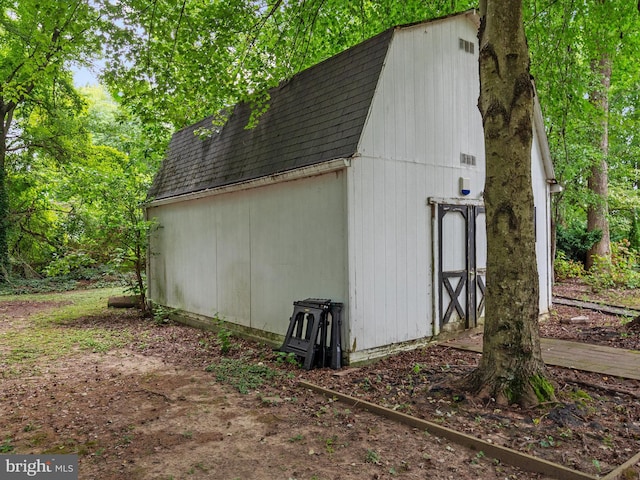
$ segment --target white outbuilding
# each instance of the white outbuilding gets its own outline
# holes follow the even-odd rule
[[[296,299],[323,298],[343,303],[342,350],[347,363],[363,361],[426,342],[443,331],[475,327],[483,316],[486,256],[485,217],[483,203],[485,163],[482,121],[477,105],[479,93],[477,29],[479,16],[472,11],[388,30],[292,77],[270,92],[269,106],[254,128],[246,129],[251,112],[249,104],[238,104],[222,127],[214,128],[211,117],[175,133],[149,195],[145,213],[159,225],[151,236],[148,269],[149,299],[156,304],[179,310],[186,322],[205,325],[220,317],[247,334],[282,343]],[[536,100],[531,164],[535,202],[537,263],[540,289],[540,314],[547,314],[551,303],[550,192],[555,180],[539,106]],[[204,129],[212,131],[209,135],[196,135]]]

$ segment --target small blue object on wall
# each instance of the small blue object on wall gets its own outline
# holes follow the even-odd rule
[[[460,177],[459,181],[460,185],[460,193],[465,196],[469,195],[471,193],[470,184],[470,179],[468,178]]]

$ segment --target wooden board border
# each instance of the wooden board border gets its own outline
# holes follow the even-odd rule
[[[359,399],[304,381],[299,381],[300,386],[321,394],[327,397],[334,398],[354,408],[362,409],[408,426],[426,431],[432,434],[446,439],[477,452],[482,451],[486,456],[530,472],[538,473],[561,480],[595,480],[602,477],[597,477],[505,447],[500,446],[437,424],[377,405],[367,401]],[[606,480],[612,480],[617,477],[606,476]]]

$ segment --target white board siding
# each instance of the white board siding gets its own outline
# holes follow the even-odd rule
[[[473,42],[476,36],[474,24],[462,17],[451,21],[436,22],[397,31],[391,43],[365,131],[358,150],[363,156],[378,157],[444,166],[458,166],[460,152],[472,154],[479,158],[483,156],[482,125],[480,114],[476,106],[479,92],[479,84],[477,68],[477,54],[471,54],[459,49],[459,37]]]
[[[167,254],[151,254],[150,259],[151,280],[150,291],[152,301],[171,307],[210,317],[217,314],[234,323],[282,335],[286,332],[294,301],[310,297],[330,298],[336,301],[346,301],[346,242],[345,173],[340,171],[320,176],[152,208],[148,212],[161,226],[152,237],[151,250]]]
[[[450,22],[439,22],[398,31],[392,41],[359,147],[362,156],[353,160],[349,173],[349,249],[356,254],[350,260],[350,324],[352,344],[359,351],[433,335],[433,271],[431,225],[431,209],[427,204],[427,197],[459,198],[459,177],[470,178],[473,198],[480,198],[484,183],[484,156],[481,118],[476,106],[479,90],[476,56],[459,50],[459,37],[474,41],[476,28],[467,19]],[[476,155],[477,167],[471,167],[460,164],[460,152]]]
[[[158,227],[151,236],[150,249],[150,280],[149,293],[152,300],[164,305],[196,311],[204,311],[209,301],[217,302],[217,292],[215,288],[215,278],[210,274],[218,268],[214,258],[205,270],[202,263],[193,262],[194,251],[216,251],[216,237],[193,235],[188,228],[183,228],[201,220],[204,228],[215,223],[215,219],[207,204],[201,202],[192,202],[188,210],[176,205],[164,206],[162,210],[154,209],[148,212],[150,218],[156,218]],[[161,217],[155,214],[161,212]],[[206,312],[210,315],[215,312]],[[197,282],[192,281],[197,278]]]
[[[540,144],[537,135],[534,135],[532,146],[532,181],[533,185],[534,201],[536,209],[536,246],[537,264],[539,279],[539,308],[541,314],[548,314],[552,303],[552,295],[551,290],[552,286],[551,239],[550,223],[551,215],[549,186],[546,180],[546,173],[544,170],[544,165],[537,159],[541,158]]]
[[[351,349],[356,352],[433,335],[436,303],[431,209],[425,205],[430,197],[475,202],[481,201],[485,175],[484,144],[481,116],[477,108],[479,89],[476,44],[474,55],[459,49],[459,38],[475,43],[477,27],[463,17],[452,21],[432,23],[398,31],[393,38],[359,146],[360,157],[353,160],[349,175],[349,248],[354,254],[349,260]],[[547,255],[544,254],[548,239],[548,202],[546,182],[536,146],[532,152],[539,240],[537,246],[541,290],[540,313],[548,312]],[[478,247],[477,258],[479,266],[486,266],[486,233],[477,234]],[[444,264],[459,266],[462,247],[444,250]],[[469,178],[472,194],[463,197],[459,190],[459,177]],[[460,165],[460,153],[476,156],[476,166]],[[482,229],[485,223],[482,215],[478,226]]]
[[[429,210],[421,199],[424,193],[424,184],[425,166],[408,163],[393,162],[377,158],[360,157],[353,160],[348,172],[349,222],[349,250],[354,253],[349,258],[350,313],[349,318],[349,347],[352,353],[394,343],[417,339],[431,335],[431,319],[428,300],[431,290],[431,275],[426,266],[430,261],[428,229]]]

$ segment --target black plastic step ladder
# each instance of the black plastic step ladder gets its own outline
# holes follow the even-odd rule
[[[301,358],[303,367],[308,370],[315,366],[324,367],[329,366],[335,369],[341,368],[341,316],[342,304],[326,299],[307,298],[309,299],[293,302],[294,309],[283,345],[279,350],[283,352],[292,353]]]

